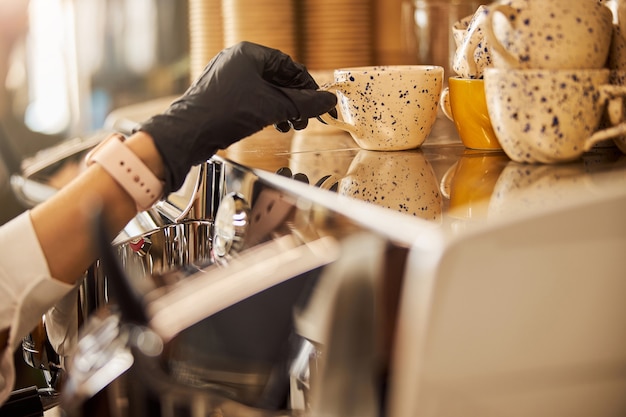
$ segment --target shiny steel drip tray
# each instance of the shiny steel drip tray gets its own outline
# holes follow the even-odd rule
[[[212,261],[210,257],[199,263],[190,263],[160,274],[154,273],[141,282],[151,327],[166,342],[162,353],[156,358],[144,358],[154,372],[156,368],[164,375],[161,382],[203,393],[200,397],[228,400],[243,407],[251,407],[265,411],[287,409],[290,385],[289,370],[302,343],[302,337],[295,332],[294,311],[303,309],[322,270],[321,266],[337,258],[335,239],[323,238],[304,244],[290,236],[283,236],[256,246],[229,259],[227,264]],[[153,385],[149,377],[146,384],[159,391],[159,384]],[[143,373],[148,371],[137,365],[134,370]]]
[[[288,369],[296,356],[301,339],[296,333],[293,320],[293,309],[301,308],[306,301],[320,273],[318,269],[285,281],[246,298],[214,314],[183,330],[167,343],[158,361],[163,372],[169,381],[183,387],[207,390],[205,394],[232,400],[246,406],[269,410],[287,409],[289,378]]]
[[[303,308],[315,286],[324,264],[336,257],[334,239],[324,238],[305,244],[290,236],[273,239],[229,259],[227,264],[214,261],[210,249],[211,222],[193,222],[169,226],[118,245],[116,251],[132,285],[142,295],[150,321],[150,327],[159,334],[164,342],[162,351],[157,355],[147,355],[139,349],[132,349],[135,360],[127,375],[114,375],[113,386],[121,384],[130,410],[120,410],[122,415],[147,416],[157,409],[173,407],[178,410],[172,415],[185,415],[190,404],[203,403],[210,410],[214,407],[229,406],[235,416],[262,415],[288,415],[291,365],[297,355],[303,339],[295,330],[294,311]],[[102,371],[81,375],[71,364],[84,363],[88,357],[74,357],[70,364],[70,377],[87,382]],[[122,322],[117,340],[133,339],[124,329],[126,325]],[[115,311],[115,293],[107,297],[107,308]],[[77,398],[69,398],[70,403],[76,403]],[[91,357],[100,356],[88,351]],[[93,334],[102,332],[97,327]]]
[[[167,272],[177,270],[186,271],[190,274],[212,263],[211,254],[211,238],[213,226],[211,221],[194,220],[157,227],[148,232],[123,240],[118,239],[113,245],[113,249],[126,276],[132,285],[140,293],[156,287],[163,286],[177,274],[168,277]],[[89,316],[99,309],[115,303],[115,296],[111,291],[104,269],[99,260],[92,265],[82,286],[82,295],[79,300],[82,315]]]
[[[195,220],[163,226],[153,231],[128,240],[116,245],[117,254],[127,275],[138,288],[145,287],[144,280],[165,280],[174,276],[165,274],[166,272],[183,268],[193,271],[211,264],[211,238],[213,230],[213,223],[209,221]],[[151,285],[162,286],[174,283],[168,282],[155,282]]]

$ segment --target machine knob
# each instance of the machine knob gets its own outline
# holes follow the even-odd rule
[[[250,207],[248,203],[241,194],[233,192],[226,195],[221,201],[215,217],[213,241],[213,252],[216,256],[221,257],[228,255],[231,251],[236,252],[243,246],[245,234],[249,224],[250,216]]]

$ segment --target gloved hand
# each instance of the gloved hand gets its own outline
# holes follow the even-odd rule
[[[165,164],[166,172],[165,195],[180,188],[188,172],[193,165],[206,161],[217,151],[272,124],[280,131],[287,131],[291,127],[301,129],[307,126],[308,119],[330,111],[336,104],[336,95],[323,91],[316,91],[319,87],[303,65],[296,63],[287,55],[277,50],[247,42],[242,42],[220,52],[207,66],[199,77],[180,98],[173,102],[165,112],[149,119],[137,128],[152,136]]]

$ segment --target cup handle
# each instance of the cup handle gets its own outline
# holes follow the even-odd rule
[[[443,113],[449,120],[454,121],[454,120],[451,107],[449,91],[449,87],[446,87],[442,92],[439,104],[441,109]]]
[[[585,142],[584,150],[588,151],[597,143],[604,140],[614,138],[626,134],[626,125],[623,106],[624,100],[626,97],[626,86],[606,85],[601,87],[600,91],[607,103],[607,111],[611,127],[594,132]]]
[[[497,37],[493,29],[493,17],[498,12],[506,16],[514,16],[518,14],[517,10],[511,6],[502,4],[495,4],[490,6],[485,21],[485,37],[489,46],[505,60],[510,67],[515,68],[520,67],[518,58],[511,54],[502,44]]]
[[[341,120],[337,119],[333,117],[328,113],[323,114],[318,116],[319,120],[328,125],[336,127],[350,133],[356,133],[355,126]],[[332,83],[321,86],[318,90],[333,92],[329,90],[336,90],[340,88],[345,83],[335,82],[337,83]]]
[[[584,150],[589,151],[597,143],[607,139],[612,139],[622,135],[626,134],[626,122],[595,132],[591,137],[589,137],[585,143]]]
[[[446,199],[450,199],[451,195],[452,180],[454,178],[459,161],[456,161],[453,165],[449,167],[447,171],[444,174],[440,182],[440,190],[442,194]]]

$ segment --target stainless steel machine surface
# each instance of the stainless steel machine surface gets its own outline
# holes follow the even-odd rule
[[[411,239],[419,229],[432,227],[426,222],[393,230],[370,230],[365,219],[356,222],[350,216],[360,210],[401,219],[402,215],[356,201],[353,208],[338,195],[277,175],[252,169],[217,156],[190,173],[187,186],[148,212],[140,213],[113,242],[114,254],[147,321],[138,324],[125,313],[126,306],[100,259],[88,272],[77,296],[79,318],[75,322],[82,331],[72,356],[63,359],[64,367],[53,371],[67,374],[61,389],[66,411],[84,416],[103,395],[117,415],[173,415],[210,415],[217,409],[232,409],[232,415],[296,415],[309,411],[314,401],[329,406],[333,401],[311,397],[320,372],[345,372],[346,378],[358,371],[367,373],[373,404],[380,406],[403,262]],[[355,330],[376,339],[376,343],[343,340],[359,346],[339,346],[336,352],[357,351],[360,345],[377,348],[368,353],[375,361],[370,370],[361,370],[362,363],[353,361],[350,369],[341,370],[346,358],[324,365],[318,358],[331,352],[327,334],[333,334],[333,300],[343,283],[365,288],[373,302],[351,299],[371,318]],[[64,162],[80,161],[80,156],[69,153],[54,164],[44,164],[19,181],[44,186]],[[47,337],[64,332],[48,332],[31,341],[31,351],[51,342]],[[65,325],[48,319],[47,327]],[[47,370],[58,358],[40,366]],[[36,193],[27,197],[32,201],[38,198]],[[23,195],[33,188],[23,187]],[[343,295],[341,305],[349,304]],[[302,363],[303,354],[311,359]]]
[[[333,414],[351,407],[350,398],[372,398],[365,408],[370,411],[389,407],[384,415],[400,416],[420,401],[440,398],[418,389],[419,381],[434,382],[418,371],[433,352],[421,345],[421,337],[431,328],[424,312],[446,311],[446,305],[436,303],[464,282],[441,274],[450,271],[471,271],[471,278],[497,284],[518,252],[488,245],[522,224],[526,238],[518,243],[539,248],[516,261],[533,268],[538,281],[525,280],[529,296],[517,315],[511,313],[512,303],[504,304],[498,318],[525,317],[534,298],[531,282],[549,282],[567,271],[575,283],[586,283],[587,267],[569,268],[568,251],[602,260],[601,274],[608,279],[624,272],[623,264],[615,260],[616,248],[624,242],[623,220],[617,215],[626,187],[626,157],[614,146],[597,147],[574,163],[551,166],[512,163],[503,153],[465,150],[448,121],[439,119],[426,143],[417,150],[387,153],[362,151],[345,135],[314,125],[307,131],[284,135],[267,130],[241,141],[190,172],[185,186],[149,211],[139,214],[112,243],[117,258],[146,321],[136,324],[116,304],[117,296],[100,263],[89,271],[78,295],[78,323],[89,322],[84,333],[99,335],[98,343],[83,346],[75,357],[66,359],[70,381],[82,381],[65,390],[67,408],[84,415],[106,402],[109,415],[210,415],[218,410],[225,415],[305,415],[321,409]],[[79,151],[48,161],[13,182],[28,202],[55,192],[49,185],[66,164],[80,160]],[[472,293],[463,302],[475,308],[492,303],[506,295],[495,290]],[[457,322],[437,321],[433,315],[432,329],[440,325],[457,335],[465,334]],[[492,249],[466,260],[463,256],[482,247],[472,244],[474,237]],[[574,323],[566,316],[557,324],[565,330]],[[90,364],[81,374],[70,363]],[[85,358],[118,358],[119,360],[84,362]],[[595,238],[583,240],[576,230]],[[481,341],[470,338],[465,342],[480,345]],[[514,328],[522,324],[513,320],[508,322]],[[555,339],[550,347],[567,341]],[[487,262],[490,256],[503,262]],[[550,303],[541,306],[550,312]]]

